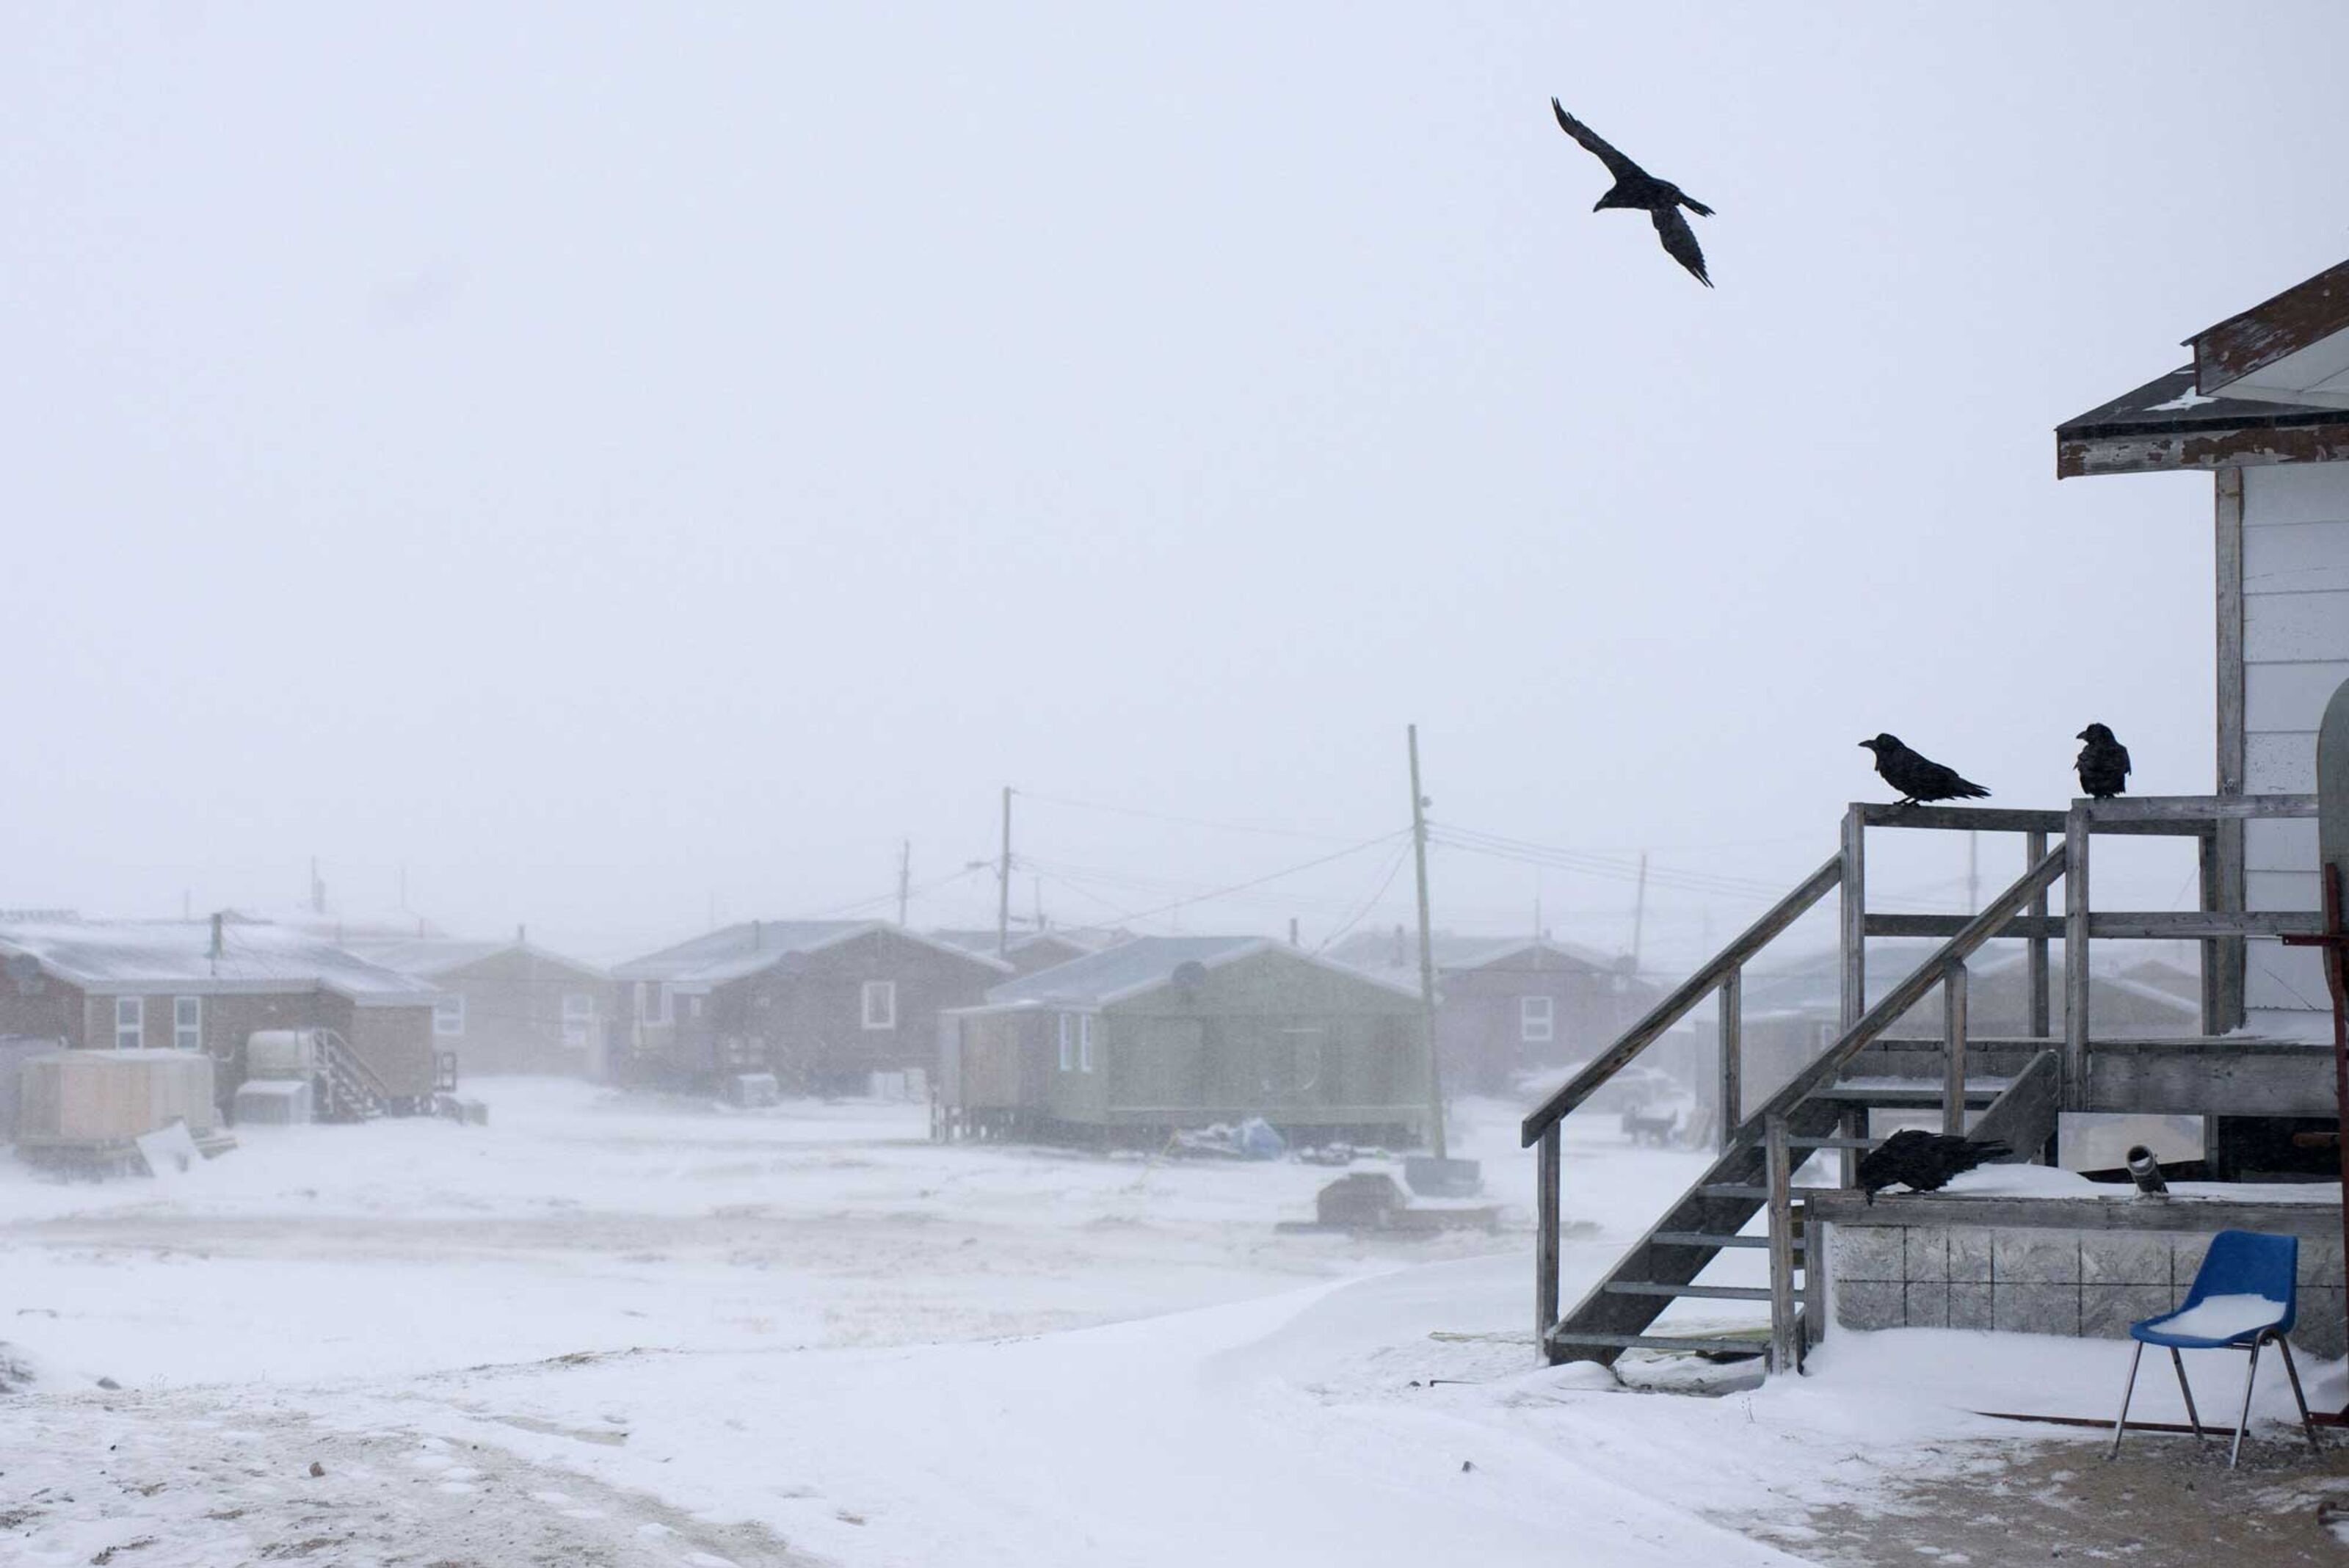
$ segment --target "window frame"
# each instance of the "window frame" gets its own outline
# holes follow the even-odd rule
[[[1550,1044],[1556,1041],[1556,998],[1546,994],[1519,996],[1519,1038],[1521,1044]]]
[[[1079,1014],[1078,1026],[1079,1071],[1087,1074],[1094,1073],[1096,1067],[1095,1046],[1095,1015],[1091,1013]]]
[[[892,978],[863,981],[860,995],[860,1014],[862,1028],[868,1032],[895,1032],[898,1020],[896,983]],[[874,1004],[876,997],[886,1004],[883,1011],[885,1016],[877,1021]]]
[[[463,1038],[466,1032],[466,995],[460,992],[445,993],[435,1002],[433,1007],[432,1033],[436,1039]],[[449,1026],[450,1010],[453,1007],[454,1027]]]
[[[119,995],[115,999],[114,1049],[120,1050],[143,1048],[144,996]],[[127,1032],[130,1042],[126,1045],[123,1039]]]
[[[174,996],[172,1005],[173,1047],[180,1051],[201,1052],[203,1048],[202,1025],[202,997]]]
[[[1065,1073],[1073,1071],[1075,1059],[1073,1022],[1076,1015],[1063,1012],[1057,1016],[1059,1059],[1059,1071]]]

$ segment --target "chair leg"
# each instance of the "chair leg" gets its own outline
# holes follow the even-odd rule
[[[2173,1345],[2169,1349],[2186,1406],[2193,1433],[2199,1443],[2204,1439],[2205,1435],[2199,1424],[2199,1416],[2178,1348]]]
[[[2287,1340],[2279,1335],[2276,1341],[2282,1352],[2289,1380],[2299,1408],[2304,1434],[2307,1438],[2313,1452],[2322,1455],[2323,1449],[2313,1426],[2296,1370],[2296,1366]]]
[[[2107,1455],[2108,1460],[2117,1456],[2125,1431],[2127,1417],[2133,1395],[2134,1385],[2141,1362],[2144,1342],[2138,1340],[2134,1345],[2131,1364],[2125,1386],[2123,1402],[2116,1425],[2112,1444]]]
[[[2251,1346],[2243,1399],[2238,1425],[2230,1454],[2229,1466],[2230,1469],[2235,1468],[2240,1456],[2240,1450],[2247,1428],[2260,1349],[2263,1342],[2263,1338],[2255,1338]]]

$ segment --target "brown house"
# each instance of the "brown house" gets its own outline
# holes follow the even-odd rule
[[[225,1104],[243,1081],[245,1042],[255,1031],[316,1027],[334,1031],[379,1079],[397,1109],[429,1107],[437,1078],[431,1020],[438,995],[431,986],[298,932],[227,916],[206,921],[115,921],[65,919],[0,923],[0,1033],[61,1039],[75,1049],[148,1048],[206,1051],[215,1062],[215,1094]]]
[[[533,946],[519,938],[510,943],[446,938],[354,940],[350,950],[372,962],[430,984],[440,993],[433,1016],[435,1047],[456,1054],[460,1071],[469,1075],[533,1074],[597,1078],[603,1075],[605,1033],[610,1012],[611,980],[597,969]]]
[[[611,1071],[629,1080],[703,1085],[730,1074],[767,1070],[796,1091],[823,1093],[863,1093],[874,1073],[928,1071],[935,1063],[940,1011],[974,1003],[1014,971],[1011,964],[879,921],[753,921],[740,923],[615,968],[620,1008]]]
[[[1590,949],[1545,937],[1495,938],[1436,933],[1431,941],[1438,980],[1436,1038],[1447,1092],[1499,1094],[1511,1091],[1521,1076],[1593,1056],[1653,1004],[1659,993],[1630,974],[1630,963]],[[1417,988],[1417,939],[1399,926],[1391,933],[1365,933],[1337,944],[1330,956],[1388,981]]]

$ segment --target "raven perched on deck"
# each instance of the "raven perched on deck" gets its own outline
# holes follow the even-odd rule
[[[2129,753],[2108,727],[2101,723],[2091,723],[2075,737],[2086,742],[2078,755],[2075,765],[2083,791],[2095,799],[2109,799],[2126,792],[2125,779],[2131,770]]]
[[[1932,762],[1906,747],[1896,736],[1883,732],[1857,743],[1874,753],[1878,775],[1902,793],[1901,805],[1945,799],[1988,797],[1990,791],[1966,780],[1952,769]]]
[[[1857,1161],[1856,1179],[1872,1205],[1876,1192],[1889,1186],[1904,1185],[1918,1192],[1936,1191],[1955,1176],[2013,1154],[2010,1146],[2001,1141],[1975,1142],[1964,1137],[1906,1129],[1894,1134]]]
[[[1699,243],[1678,209],[1682,206],[1701,215],[1713,215],[1713,209],[1687,196],[1673,183],[1652,177],[1565,110],[1556,97],[1552,104],[1558,122],[1567,134],[1600,160],[1616,182],[1594,206],[1593,213],[1611,207],[1647,210],[1664,250],[1708,288],[1713,287]]]

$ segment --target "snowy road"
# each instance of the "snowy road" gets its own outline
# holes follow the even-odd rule
[[[1537,1368],[1526,1339],[1528,1161],[1512,1147],[1509,1107],[1468,1106],[1459,1140],[1510,1209],[1501,1232],[1415,1241],[1276,1233],[1273,1221],[1306,1216],[1326,1171],[1298,1165],[1196,1165],[922,1140],[919,1107],[798,1106],[759,1117],[621,1100],[576,1085],[496,1085],[489,1128],[424,1123],[264,1131],[182,1182],[63,1186],[0,1167],[0,1334],[35,1377],[0,1401],[0,1559],[30,1563],[736,1564],[1194,1568],[1197,1563],[1423,1564],[1793,1563],[1814,1508],[1867,1509],[1890,1479],[1956,1465],[1948,1445],[1990,1436],[1969,1402],[2106,1404],[2104,1364],[2075,1342],[2002,1341],[1992,1355],[1950,1334],[1841,1335],[1814,1359],[1825,1375],[1713,1401],[1628,1395],[1589,1368]],[[1599,1271],[1702,1161],[1599,1139],[1569,1149],[1568,1290]]]

